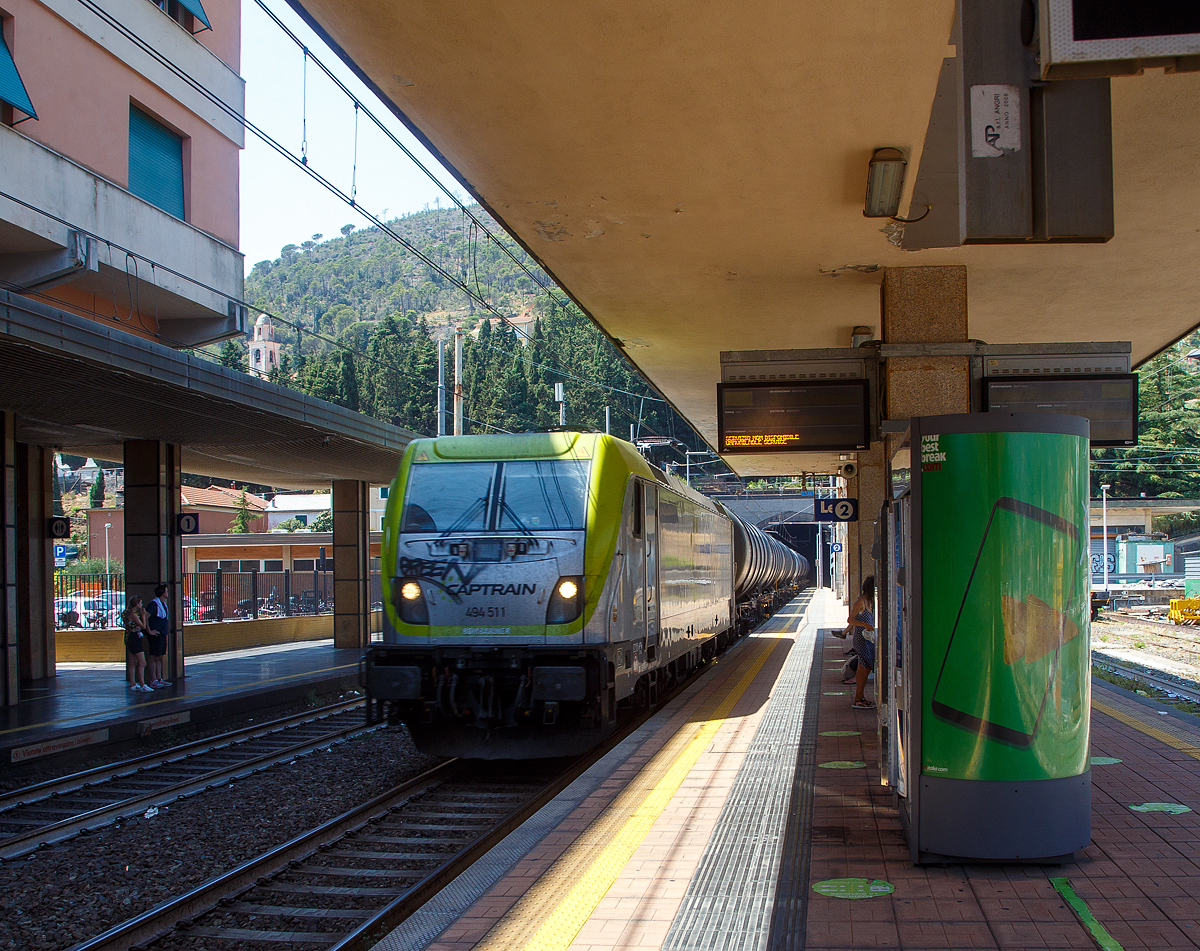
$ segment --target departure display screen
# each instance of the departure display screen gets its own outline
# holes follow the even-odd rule
[[[784,381],[721,383],[718,387],[718,423],[720,452],[733,454],[802,451],[853,451],[867,448],[870,440],[870,410],[868,381],[852,380]]]
[[[1051,413],[1086,417],[1090,423],[1090,441],[1093,446],[1129,446],[1137,444],[1138,388],[1137,375],[1130,374],[1076,375],[984,378],[983,383],[983,409],[991,412]]]
[[[1072,30],[1075,41],[1108,40],[1139,37],[1186,35],[1200,33],[1200,7],[1192,0],[1085,0],[1072,0]]]

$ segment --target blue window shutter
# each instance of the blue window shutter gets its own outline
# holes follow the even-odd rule
[[[33,117],[38,118],[6,43],[0,34],[0,100]]]
[[[183,142],[182,138],[132,105],[129,116],[129,191],[180,219],[184,219]]]
[[[181,6],[188,10],[198,20],[203,23],[205,28],[212,29],[200,0],[179,0]]]

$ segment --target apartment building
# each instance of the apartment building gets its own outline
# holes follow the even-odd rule
[[[244,83],[240,76],[240,0],[0,0],[0,287],[175,348],[192,347],[246,332],[246,319],[241,307],[243,260],[239,250],[239,152],[243,145]]]

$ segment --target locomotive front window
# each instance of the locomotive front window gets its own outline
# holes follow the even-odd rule
[[[401,531],[415,533],[436,533],[485,530],[489,523],[489,512],[496,470],[495,463],[450,463],[413,465],[410,470]]]
[[[501,495],[496,522],[498,531],[581,530],[585,529],[588,463],[579,461],[516,461],[503,463]]]

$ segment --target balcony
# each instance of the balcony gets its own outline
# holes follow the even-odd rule
[[[122,321],[127,329],[152,336],[174,348],[195,347],[245,332],[245,310],[237,304],[243,289],[243,255],[230,245],[166,213],[119,186],[11,128],[0,125],[0,200],[0,281],[5,289],[41,296],[51,304]]]

